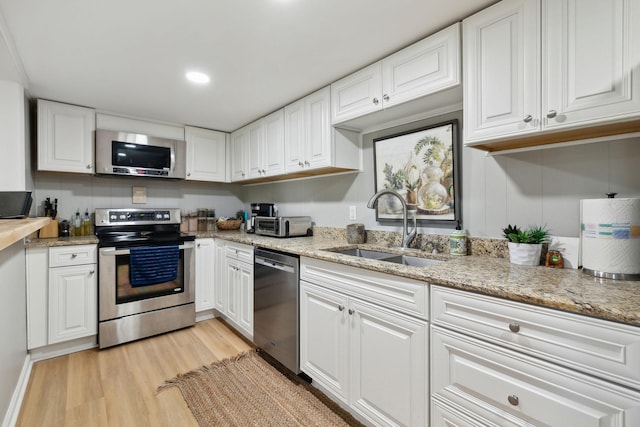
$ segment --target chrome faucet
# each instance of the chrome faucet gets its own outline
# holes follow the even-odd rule
[[[408,231],[408,208],[405,200],[397,191],[390,189],[384,189],[379,191],[371,197],[367,204],[368,208],[374,209],[379,198],[384,195],[392,195],[399,199],[403,208],[403,223],[402,244],[402,248],[407,249],[417,234],[417,229],[416,214],[413,215],[413,228],[411,232]]]

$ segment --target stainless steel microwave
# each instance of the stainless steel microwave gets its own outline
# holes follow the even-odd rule
[[[96,174],[155,177],[164,178],[184,179],[186,174],[186,145],[185,141],[162,138],[140,134],[97,129],[96,134],[96,145],[95,149],[96,163]]]

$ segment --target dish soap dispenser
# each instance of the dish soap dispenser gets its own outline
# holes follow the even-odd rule
[[[468,241],[466,230],[461,230],[460,223],[458,220],[456,228],[450,235],[450,254],[452,255],[463,256],[467,255],[467,251]]]

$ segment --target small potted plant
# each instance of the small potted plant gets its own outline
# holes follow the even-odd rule
[[[533,226],[523,230],[516,225],[512,226],[508,224],[508,227],[503,229],[504,237],[509,240],[508,246],[509,250],[510,262],[519,265],[539,265],[542,249],[542,245],[548,241],[549,237],[549,232],[545,227],[539,226]]]

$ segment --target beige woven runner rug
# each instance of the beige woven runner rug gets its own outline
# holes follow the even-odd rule
[[[172,387],[178,387],[200,426],[348,426],[346,422],[301,385],[292,382],[262,358],[254,350],[235,357],[218,362],[178,376],[165,382],[157,391]]]

